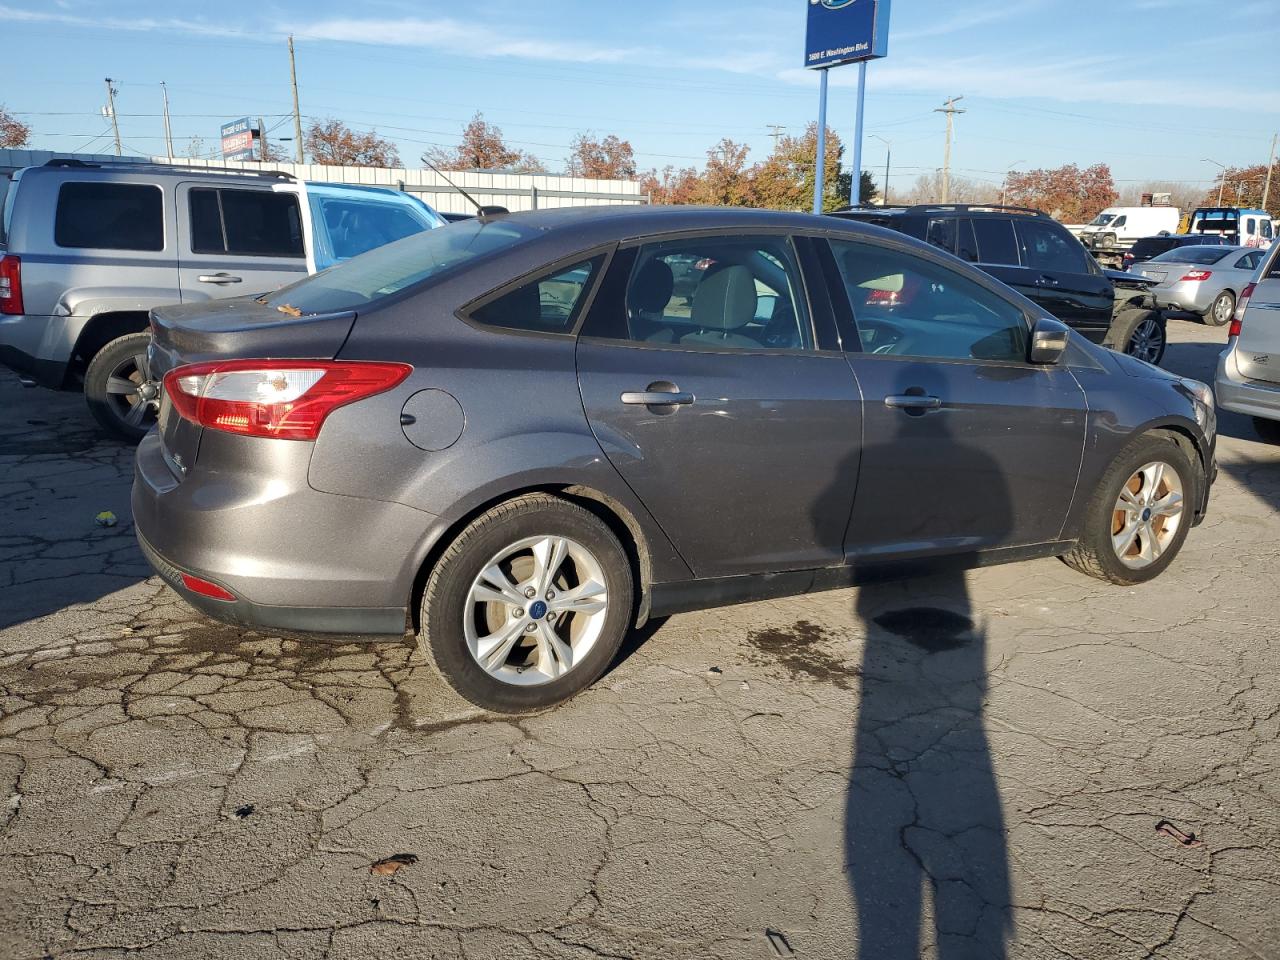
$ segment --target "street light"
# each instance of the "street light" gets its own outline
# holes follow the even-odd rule
[[[1019,166],[1023,163],[1028,162],[1025,160],[1019,160],[1010,165],[1007,169],[1002,180],[1002,186],[1000,204],[1003,206],[1005,202],[1007,189],[1007,180],[1009,175]]]
[[[888,206],[889,200],[889,183],[892,142],[876,134],[869,134],[875,139],[879,140],[886,145],[886,157],[884,187],[882,206]]]
[[[1207,162],[1219,167],[1223,171],[1220,180],[1217,204],[1218,208],[1222,206],[1223,198],[1223,193],[1225,186],[1227,167],[1213,159],[1207,158],[1203,158],[1202,162]]]

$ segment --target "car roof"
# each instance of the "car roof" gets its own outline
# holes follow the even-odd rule
[[[139,177],[190,180],[207,179],[222,182],[253,183],[294,183],[295,177],[280,171],[259,171],[141,162],[89,162],[72,159],[54,159],[43,165],[24,168],[20,172],[24,180],[29,177],[52,177],[79,181],[100,179],[109,181],[123,177]]]

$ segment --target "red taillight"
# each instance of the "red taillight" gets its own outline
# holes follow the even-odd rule
[[[1242,322],[1250,299],[1256,288],[1256,283],[1249,283],[1243,289],[1238,299],[1229,330],[1229,337],[1238,337],[1242,329]]]
[[[0,313],[5,314],[16,315],[24,313],[21,279],[21,262],[19,257],[11,255],[4,255],[0,260]]]
[[[1203,281],[1209,279],[1212,275],[1212,271],[1206,270],[1190,270],[1181,277],[1180,281]]]
[[[1131,253],[1126,253],[1123,257],[1123,264],[1126,270],[1135,262],[1136,257]]]
[[[243,435],[290,440],[315,440],[326,418],[338,408],[389,390],[403,381],[413,369],[408,364],[349,361],[253,359],[202,363],[175,368],[164,376],[165,391],[178,415],[206,427]]]
[[[226,602],[235,602],[237,598],[231,593],[215,583],[184,573],[181,578],[183,585],[189,590],[197,594],[213,599]]]

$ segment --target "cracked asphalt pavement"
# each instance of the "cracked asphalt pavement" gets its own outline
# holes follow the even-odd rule
[[[1280,958],[1280,448],[1260,443],[1247,419],[1225,414],[1213,511],[1167,576],[1138,590],[1101,585],[1053,560],[681,616],[647,629],[596,687],[556,710],[517,720],[482,715],[452,695],[406,643],[338,644],[253,633],[205,621],[148,573],[128,523],[132,450],[98,438],[80,397],[23,390],[5,373],[0,393],[0,957],[171,958],[891,958]],[[1174,320],[1167,367],[1208,380],[1226,332]],[[94,524],[103,509],[120,517],[114,528]]]

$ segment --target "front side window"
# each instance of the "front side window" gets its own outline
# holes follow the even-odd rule
[[[1273,236],[1273,226],[1272,221],[1268,220],[1261,221],[1260,234],[1264,239],[1271,239]]]
[[[1111,225],[1113,229],[1118,229],[1125,226],[1127,223],[1127,215],[1122,215],[1117,217]]]
[[[95,182],[67,182],[60,187],[55,215],[54,241],[59,247],[148,251],[164,250],[163,192],[159,187],[145,184]]]
[[[1080,244],[1064,230],[1043,221],[1023,220],[1015,224],[1023,266],[1034,269],[1070,273],[1088,273],[1084,250]]]
[[[967,277],[912,254],[855,241],[831,240],[831,246],[851,302],[864,352],[882,355],[944,359],[1019,362],[1026,359],[1029,333],[1026,318],[1020,309]]]
[[[571,266],[535,280],[529,281],[471,311],[470,319],[479,324],[526,332],[567,333],[573,329],[585,300],[585,295],[603,260],[601,256]]]
[[[192,253],[301,258],[305,256],[299,203],[295,195],[261,190],[194,188],[189,191]]]
[[[627,335],[631,341],[718,349],[769,350],[800,350],[813,348],[812,330],[803,296],[799,270],[791,243],[786,237],[709,237],[645,245],[638,252],[626,292]]]
[[[950,218],[930,220],[926,238],[928,242],[950,253],[955,253],[956,247],[956,220]]]
[[[975,218],[973,223],[978,249],[979,261],[986,264],[1018,266],[1019,262],[1017,247],[1012,222],[1006,219],[992,218]]]

